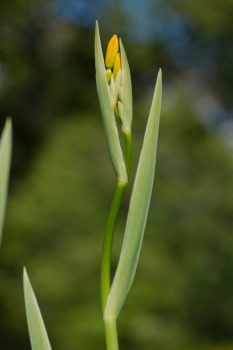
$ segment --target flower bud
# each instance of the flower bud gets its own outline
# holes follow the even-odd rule
[[[113,70],[113,75],[115,79],[118,73],[121,68],[121,62],[120,53],[117,53],[114,63]]]
[[[116,34],[114,34],[110,40],[107,47],[105,62],[106,67],[111,69],[113,66],[119,50],[119,43],[118,38]]]

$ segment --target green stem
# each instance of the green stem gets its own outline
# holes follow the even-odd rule
[[[101,269],[101,290],[102,308],[103,312],[104,310],[109,292],[110,288],[110,275],[111,255],[113,239],[114,232],[119,211],[122,200],[127,184],[125,183],[118,182],[111,206],[107,222],[106,229],[104,237],[102,254]]]
[[[109,213],[105,232],[104,237],[102,253],[101,268],[101,298],[103,314],[105,308],[111,284],[111,258],[112,248],[114,233],[119,212],[122,201],[127,184],[122,182],[118,181],[117,185],[112,202]],[[105,333],[107,348],[107,350],[118,350],[118,341],[116,324],[116,320],[104,320],[105,326]],[[131,149],[132,139],[130,133],[124,133],[125,147],[125,161],[127,173],[129,178],[129,173],[131,158]]]
[[[111,278],[111,257],[113,238],[116,225],[117,219],[122,201],[127,184],[128,183],[123,183],[118,181],[117,185],[112,202],[109,213],[105,231],[102,251],[101,270],[101,292],[102,310],[104,311],[108,295],[110,290]],[[131,147],[132,139],[130,133],[124,133],[125,147],[125,161],[127,172],[129,178],[129,173],[131,157]]]
[[[106,338],[107,350],[119,350],[118,341],[117,329],[116,324],[116,320],[114,319],[110,319],[112,320],[104,320],[105,328],[105,334]]]

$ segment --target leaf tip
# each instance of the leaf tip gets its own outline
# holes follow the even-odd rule
[[[27,270],[25,266],[23,268],[23,278],[25,279],[27,276]]]
[[[5,125],[7,126],[5,127],[12,128],[12,122],[11,117],[8,116],[6,119]]]
[[[26,267],[24,265],[23,270],[23,281],[24,287],[25,289],[26,285],[30,285],[29,277],[27,271]]]
[[[10,117],[7,117],[5,123],[3,131],[2,136],[6,135],[8,135],[4,137],[7,137],[11,140],[12,134],[12,122]]]
[[[99,33],[99,25],[97,20],[96,19],[95,26],[95,35],[97,36]]]
[[[159,68],[157,79],[157,80],[160,86],[161,85],[162,87],[162,70],[163,69]]]

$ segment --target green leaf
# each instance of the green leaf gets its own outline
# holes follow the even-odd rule
[[[119,181],[123,183],[127,183],[127,173],[125,165],[124,158],[119,138],[117,126],[113,108],[111,101],[109,87],[106,77],[106,72],[103,55],[99,32],[98,24],[96,21],[95,40],[95,56],[96,78],[97,90],[99,98],[105,132],[109,149],[112,162]]]
[[[120,41],[121,63],[122,64],[121,73],[121,80],[122,78],[121,87],[121,101],[120,116],[122,123],[122,131],[126,134],[131,134],[131,127],[133,114],[132,99],[132,90],[131,77],[130,70],[126,54],[121,39]]]
[[[24,293],[26,312],[28,326],[31,344],[32,350],[51,350],[50,344],[44,324],[40,311],[38,304],[27,273],[26,269],[24,268],[23,278],[24,284]]]
[[[162,95],[162,80],[161,71],[159,71],[152,103],[145,134],[142,148],[138,165],[130,202],[124,238],[121,252],[117,268],[107,302],[104,314],[105,320],[117,318],[124,303],[133,281],[135,274],[141,248],[149,207],[154,179],[154,173],[156,161],[157,145]]]
[[[11,120],[7,119],[3,130],[0,142],[0,245],[1,243],[2,234],[3,228],[5,215],[7,198],[8,188],[9,173],[11,160],[12,142],[12,127]]]

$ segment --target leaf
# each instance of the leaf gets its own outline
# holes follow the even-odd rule
[[[96,21],[95,40],[95,56],[96,78],[97,90],[99,98],[105,132],[109,149],[112,162],[119,181],[127,184],[127,173],[126,169],[123,155],[119,138],[113,107],[111,103],[110,93],[109,88],[106,77],[106,72],[100,39],[98,23]]]
[[[0,142],[0,245],[1,243],[2,234],[3,228],[5,215],[7,198],[8,188],[9,173],[11,160],[12,144],[12,127],[11,120],[7,119],[3,130]]]
[[[24,295],[26,311],[27,320],[30,338],[32,350],[51,350],[50,344],[44,324],[38,304],[33,290],[27,273],[26,268],[24,268],[23,276],[24,286]]]
[[[117,268],[109,295],[104,314],[105,320],[117,318],[124,303],[133,281],[135,274],[141,248],[150,202],[154,179],[154,173],[156,161],[157,145],[162,95],[162,82],[161,71],[159,71],[149,117],[148,120],[142,148],[138,165],[130,202],[124,238],[121,252]]]
[[[131,127],[133,114],[132,99],[132,90],[131,77],[130,70],[126,54],[121,39],[120,41],[120,50],[121,54],[122,70],[121,74],[122,78],[121,89],[121,105],[120,116],[122,123],[122,128],[123,132],[127,134],[131,134]]]

